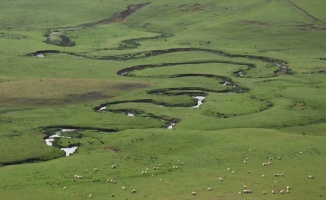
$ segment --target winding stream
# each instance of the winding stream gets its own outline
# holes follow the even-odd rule
[[[72,138],[70,137],[66,137],[61,135],[61,133],[66,132],[71,132],[76,130],[74,129],[62,129],[59,131],[54,133],[56,134],[52,135],[51,135],[46,139],[45,140],[46,145],[51,146],[53,146],[53,141],[54,143],[55,139],[62,138]],[[60,149],[66,153],[66,156],[70,156],[72,154],[76,151],[78,147],[76,146],[71,146],[73,147],[62,148]]]

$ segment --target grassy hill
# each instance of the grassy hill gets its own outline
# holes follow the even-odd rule
[[[326,47],[325,33],[326,29],[325,2],[321,0],[305,1],[301,0],[249,1],[212,0],[120,1],[85,0],[55,1],[3,0],[0,4],[0,183],[1,199],[90,199],[109,199],[112,194],[118,199],[325,199],[326,176],[323,166],[325,162],[326,100]],[[57,139],[52,146],[46,145],[44,140],[58,131],[69,128],[75,131],[62,133],[65,137]],[[67,158],[60,148],[78,145],[77,152]],[[203,104],[197,108],[196,96],[205,96]],[[252,194],[239,194],[245,184]],[[290,193],[281,194],[280,190],[286,190],[286,185],[291,187]],[[82,179],[76,179],[73,175],[81,175]],[[106,182],[113,178],[117,183]],[[276,172],[284,176],[273,176]],[[271,162],[267,167],[261,164]],[[118,165],[114,170],[110,165]],[[307,179],[310,174],[315,179]]]

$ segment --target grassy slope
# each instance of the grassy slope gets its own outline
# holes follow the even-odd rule
[[[98,26],[93,28],[71,31],[66,34],[78,44],[73,47],[61,47],[44,43],[44,35],[49,28],[68,27],[110,18],[114,13],[122,11],[130,4],[142,3],[138,1],[121,2],[85,1],[35,1],[19,0],[14,2],[2,0],[0,8],[0,127],[0,162],[9,162],[31,158],[48,159],[62,154],[58,149],[47,147],[43,141],[44,132],[40,127],[55,125],[69,125],[99,128],[134,129],[112,135],[87,132],[81,140],[82,146],[74,156],[41,163],[1,167],[0,172],[2,198],[18,199],[28,196],[32,199],[44,199],[44,194],[48,194],[48,199],[85,199],[90,192],[99,199],[105,199],[113,192],[121,199],[186,199],[192,199],[190,193],[197,190],[201,199],[240,199],[238,192],[243,184],[249,185],[254,192],[249,198],[260,199],[262,189],[269,193],[266,197],[272,199],[270,192],[273,181],[272,174],[281,171],[287,175],[276,184],[276,189],[290,185],[294,188],[291,194],[283,198],[321,199],[325,196],[322,166],[325,161],[325,106],[325,70],[325,61],[319,58],[325,58],[325,25],[312,19],[285,1],[264,1],[252,0],[240,4],[236,1],[155,1],[135,13],[124,22]],[[178,62],[217,59],[256,63],[257,68],[243,78],[235,78],[231,73],[238,70],[240,66],[216,64],[180,65],[164,68],[158,68],[132,72],[138,76],[167,75],[183,73],[201,73],[227,76],[236,83],[251,89],[247,94],[209,94],[204,105],[198,109],[161,107],[149,104],[118,104],[115,108],[134,108],[158,115],[164,115],[181,119],[175,130],[144,129],[165,126],[160,120],[137,117],[132,118],[120,113],[94,113],[93,108],[104,102],[150,98],[170,104],[192,101],[188,96],[174,97],[146,94],[147,90],[160,88],[194,86],[223,89],[217,80],[201,78],[181,78],[175,79],[124,77],[116,75],[117,70],[136,65],[169,62]],[[265,63],[243,58],[232,59],[203,52],[181,52],[124,61],[84,59],[65,54],[47,55],[43,58],[27,57],[27,53],[49,49],[71,52],[91,57],[114,55],[179,47],[194,47],[223,50],[232,53],[267,56],[286,60],[295,74],[291,76],[270,77],[274,68],[265,70]],[[322,10],[324,2],[319,0],[308,3],[304,1],[293,0],[294,3],[322,21],[326,19]],[[159,163],[163,165],[158,177],[141,177],[140,172],[147,166],[151,168]],[[116,50],[124,39],[145,38],[137,41],[141,45],[134,49]],[[84,169],[101,168],[98,174],[85,175],[86,179],[74,182],[72,174],[84,174]],[[285,159],[265,169],[260,165],[270,156],[274,158],[280,155]],[[176,172],[171,171],[171,166],[180,159],[187,164]],[[120,189],[121,185],[138,188],[139,192],[133,196],[128,192]],[[103,183],[109,177],[117,178],[118,184],[114,186]],[[231,175],[226,172],[227,167],[235,168],[241,174]],[[317,176],[309,185],[304,185],[309,174]],[[161,32],[173,34],[173,37],[144,38],[159,36]],[[111,163],[117,163],[120,169],[114,172],[109,169]],[[241,160],[249,155],[250,159],[249,165],[243,165]],[[270,101],[274,106],[261,112]],[[221,175],[227,179],[222,183],[216,180]],[[214,188],[210,194],[204,190],[209,186]],[[119,148],[118,154],[111,151],[112,147]],[[260,180],[261,173],[266,174],[266,179]],[[302,28],[305,24],[313,24],[317,29],[310,26]],[[249,147],[255,152],[248,155]],[[304,151],[303,155],[298,155],[297,151]],[[68,190],[63,191],[62,186],[67,186]],[[249,176],[247,170],[253,171]],[[266,128],[279,130],[256,129]]]

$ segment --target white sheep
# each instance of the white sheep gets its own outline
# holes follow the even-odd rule
[[[246,185],[242,185],[244,186],[242,187],[246,189],[248,187]]]
[[[283,158],[280,157],[276,157],[280,160]]]
[[[93,170],[94,172],[99,171],[98,168],[94,168]]]
[[[227,168],[227,171],[230,171],[230,168]]]
[[[74,177],[78,179],[82,178],[82,176],[80,175],[74,175]]]
[[[134,189],[130,192],[132,193],[136,193],[136,189]]]
[[[124,186],[121,187],[122,190],[126,190],[126,187]]]
[[[309,174],[308,179],[314,179],[314,176],[310,175]]]
[[[92,194],[89,194],[89,197],[92,197]]]
[[[272,190],[272,194],[276,194],[274,190]]]
[[[250,190],[243,190],[242,193],[252,193],[252,191]]]
[[[111,164],[111,168],[114,169],[117,167],[114,163],[112,166]]]
[[[197,193],[196,192],[192,192],[192,195],[197,195]]]
[[[266,177],[264,176],[266,175],[262,175],[262,178]]]
[[[209,191],[211,191],[213,189],[210,187],[206,189]]]
[[[245,160],[242,162],[245,164],[247,164],[247,161]]]
[[[65,188],[67,187],[63,187],[63,190],[67,189]]]
[[[219,181],[223,181],[223,178],[221,177],[220,176]]]
[[[287,188],[286,193],[290,193],[290,189],[289,191]]]
[[[287,185],[286,190],[290,190],[290,186],[288,186]]]
[[[280,190],[280,193],[283,194],[286,192],[284,190]]]
[[[266,195],[267,194],[264,190],[262,193],[262,194]]]
[[[111,197],[115,197],[115,196],[112,192]]]

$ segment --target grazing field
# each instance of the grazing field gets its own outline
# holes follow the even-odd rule
[[[326,160],[326,39],[326,2],[322,0],[305,1],[301,0],[253,0],[249,1],[213,0],[120,1],[84,0],[56,1],[2,0],[0,4],[0,182],[1,199],[136,199],[326,199],[326,174],[324,167]],[[78,148],[70,157],[60,148]]]

